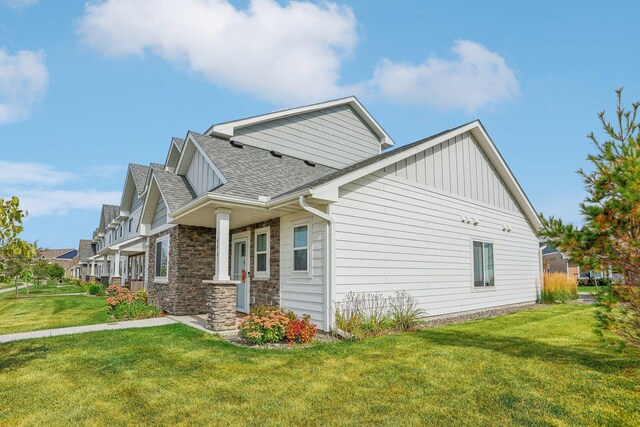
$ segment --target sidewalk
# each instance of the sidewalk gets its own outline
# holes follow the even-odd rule
[[[167,317],[160,317],[149,319],[137,320],[100,324],[62,328],[12,334],[0,335],[0,344],[15,341],[36,338],[40,338],[76,334],[90,332],[136,328],[153,327],[179,323],[172,319]]]
[[[13,287],[0,290],[0,294],[12,292],[15,292],[15,286]],[[18,286],[18,289],[23,289],[27,287],[27,285],[25,284]],[[31,286],[33,286],[32,284]]]

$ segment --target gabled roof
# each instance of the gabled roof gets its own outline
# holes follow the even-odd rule
[[[162,170],[153,170],[153,177],[158,186],[160,191],[169,211],[174,211],[187,203],[197,196],[196,194],[185,177]]]
[[[138,194],[142,194],[144,192],[146,183],[146,179],[149,168],[149,166],[142,165],[130,163],[129,165],[129,169],[131,172],[132,177]]]
[[[80,240],[79,244],[78,257],[80,262],[86,261],[88,258],[94,255],[94,251],[92,245],[91,246],[92,241],[90,240]]]
[[[303,182],[309,182],[328,175],[334,173],[337,169],[322,165],[309,166],[304,160],[284,155],[279,158],[272,155],[269,150],[246,145],[241,148],[235,147],[227,140],[190,132],[195,141],[223,175],[226,181],[221,185],[214,189],[210,193],[227,195],[246,199],[257,200],[259,196],[274,197],[298,186]]]
[[[106,205],[102,205],[101,217],[100,222],[99,231],[104,231],[111,222],[111,221],[117,217],[120,211],[120,207],[115,205],[108,205],[104,204]]]
[[[171,141],[170,145],[165,161],[164,167],[171,168],[175,168],[185,143],[184,139],[176,137],[173,137]]]
[[[281,110],[269,113],[231,121],[213,125],[204,134],[208,136],[216,136],[224,138],[230,138],[234,136],[235,130],[241,128],[279,119],[312,112],[342,105],[350,105],[362,121],[368,125],[371,130],[375,133],[383,149],[392,147],[395,143],[380,125],[369,113],[355,96],[351,96],[345,98],[313,104],[295,108]]]
[[[57,259],[65,256],[66,255],[76,251],[75,249],[45,249],[40,252],[41,257],[45,259],[50,260]]]

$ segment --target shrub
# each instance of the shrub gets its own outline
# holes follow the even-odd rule
[[[103,287],[99,285],[95,284],[90,284],[87,289],[87,292],[91,295],[96,295],[100,294],[103,290]]]
[[[145,303],[145,304],[148,303],[148,293],[145,289],[141,289],[143,290],[140,290],[135,294],[137,298]]]
[[[317,332],[317,326],[312,323],[309,315],[304,315],[302,319],[298,319],[290,320],[285,334],[287,341],[292,342],[304,343],[309,342],[312,340]]]
[[[351,292],[340,302],[335,303],[335,314],[336,328],[356,339],[378,335],[396,330],[406,331],[415,329],[423,319],[425,313],[419,308],[416,300],[406,292],[402,291],[385,298],[381,293],[355,293]]]
[[[418,307],[417,300],[410,295],[405,291],[400,291],[396,293],[394,298],[390,298],[389,300],[391,307],[391,316],[395,328],[400,330],[407,331],[415,330],[422,322],[424,315],[424,311]]]
[[[287,328],[291,320],[283,310],[273,307],[258,307],[250,312],[240,323],[239,328],[239,334],[245,339],[255,344],[272,343],[280,342],[284,340]]]
[[[154,317],[161,313],[161,309],[155,305],[147,303],[147,292],[140,291],[137,295],[131,293],[128,289],[118,285],[111,285],[106,290],[108,297],[106,302],[109,309],[114,318],[118,320],[127,320]]]
[[[578,280],[573,276],[561,273],[544,273],[544,285],[541,294],[540,301],[547,304],[560,303],[577,299],[577,290]]]

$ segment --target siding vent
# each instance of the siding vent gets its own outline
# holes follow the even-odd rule
[[[243,143],[237,141],[231,140],[230,139],[230,144],[234,147],[242,149],[244,145]]]
[[[308,160],[304,160],[304,163],[309,166],[314,167],[316,166],[316,163],[312,161]]]
[[[281,158],[283,157],[282,153],[279,152],[274,150],[272,150],[271,149],[270,154],[273,156],[277,158]]]

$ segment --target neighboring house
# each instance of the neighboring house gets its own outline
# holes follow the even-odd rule
[[[48,260],[48,261],[59,265],[64,268],[65,272],[65,277],[72,277],[73,269],[77,262],[76,258],[78,253],[77,249],[44,249],[39,252],[39,258]]]
[[[581,276],[580,266],[576,263],[566,254],[549,245],[543,245],[542,257],[543,261],[543,268],[546,273],[563,273],[568,274],[577,278]]]
[[[540,252],[536,232],[540,225],[536,212],[480,122],[475,121],[393,150],[394,142],[354,97],[214,125],[204,134],[189,131],[183,140],[173,138],[163,168],[151,168],[148,174],[138,233],[147,239],[146,285],[150,299],[171,314],[194,314],[207,312],[207,289],[213,285],[237,284],[236,304],[227,310],[246,312],[254,305],[274,305],[309,315],[325,331],[332,325],[334,303],[350,292],[379,292],[392,296],[395,291],[408,291],[429,315],[435,316],[536,301],[541,283]],[[129,208],[112,207],[115,213],[101,221],[99,233],[119,235],[119,226],[130,216]],[[121,259],[123,247],[113,247],[119,237],[112,237],[97,253]]]
[[[135,291],[143,288],[144,282],[147,245],[147,237],[140,234],[139,225],[140,217],[147,190],[146,184],[149,179],[151,169],[163,169],[165,165],[155,164],[148,166],[130,164],[127,171],[120,206],[108,205],[103,205],[100,222],[95,236],[96,249],[95,260],[100,260],[102,266],[99,270],[98,275],[103,282],[119,284],[129,287]]]
[[[79,280],[90,281],[95,274],[91,273],[93,261],[89,259],[95,254],[95,248],[91,240],[83,240],[85,239],[79,241],[78,250],[78,254],[76,258],[76,263],[74,267],[72,277]],[[95,264],[92,269],[95,271]]]

